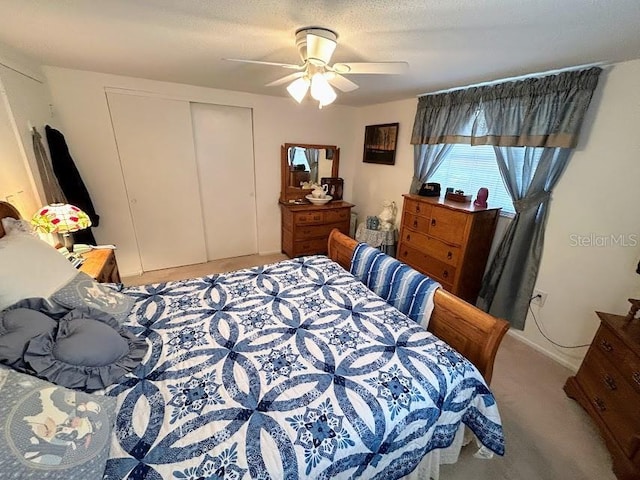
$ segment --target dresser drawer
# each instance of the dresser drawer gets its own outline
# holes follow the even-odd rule
[[[330,225],[306,225],[297,227],[295,236],[296,240],[305,240],[310,239],[321,238],[328,239],[329,232],[336,226],[332,224]]]
[[[324,213],[321,211],[313,211],[309,212],[295,212],[293,215],[293,221],[294,225],[298,225],[317,224],[324,223]]]
[[[605,423],[628,458],[632,458],[638,448],[638,443],[634,438],[640,434],[640,420],[638,416],[638,405],[640,401],[640,396],[630,386],[597,348],[591,347],[576,377],[586,393],[591,404]]]
[[[327,238],[321,238],[317,239],[313,239],[297,241],[293,242],[293,256],[323,254],[327,252]]]
[[[424,252],[438,260],[452,266],[457,266],[461,256],[461,248],[449,245],[439,240],[408,228],[403,228],[401,236],[401,241]]]
[[[405,198],[404,208],[404,212],[406,212],[414,215],[418,215],[423,217],[430,218],[433,206],[429,204],[407,198]]]
[[[600,327],[592,344],[593,348],[597,348],[608,361],[618,369],[625,380],[633,387],[636,392],[640,393],[640,358],[631,351],[618,336],[613,333],[604,323]]]
[[[451,291],[453,283],[455,279],[456,268],[446,264],[417,249],[410,247],[406,243],[402,243],[398,252],[398,259],[403,262],[411,266],[422,273],[441,283],[446,290]]]
[[[430,218],[417,215],[406,212],[404,212],[402,225],[410,228],[416,231],[427,232],[429,227]]]
[[[338,210],[329,210],[324,212],[324,221],[328,223],[334,223],[339,222],[350,221],[350,209],[340,209]]]
[[[434,207],[432,210],[428,230],[429,235],[436,237],[446,242],[452,243],[460,245],[464,242],[464,234],[468,216],[463,213],[444,208]]]

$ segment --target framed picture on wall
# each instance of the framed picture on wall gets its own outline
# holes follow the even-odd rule
[[[363,162],[390,165],[394,165],[398,130],[399,123],[388,123],[390,124],[370,125],[365,127],[365,138],[364,145]]]

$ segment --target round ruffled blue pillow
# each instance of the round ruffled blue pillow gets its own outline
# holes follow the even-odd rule
[[[139,339],[125,328],[120,326],[114,317],[102,311],[89,308],[81,308],[73,310],[59,320],[57,331],[45,333],[34,338],[30,341],[24,354],[24,360],[39,377],[65,387],[93,391],[102,389],[112,384],[118,379],[139,365],[147,351],[147,345],[144,339]]]
[[[41,312],[27,308],[16,308],[0,312],[0,363],[4,364],[23,371],[27,371],[28,367],[25,363],[23,357],[28,343],[34,338],[44,334],[50,333],[55,331],[57,327],[57,321]]]

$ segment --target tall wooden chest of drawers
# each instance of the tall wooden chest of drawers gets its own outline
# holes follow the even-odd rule
[[[312,205],[308,204],[302,205],[281,203],[282,223],[282,252],[291,257],[316,254],[323,254],[327,253],[328,236],[332,229],[336,228],[348,236],[350,225],[351,209],[354,205],[340,200],[322,205]]]
[[[612,457],[614,474],[621,480],[640,479],[640,319],[625,325],[625,317],[606,313],[597,312],[601,324],[580,368],[576,375],[568,379],[564,387],[566,394],[577,401],[592,418],[600,429]]]
[[[398,259],[441,283],[445,289],[474,305],[477,298],[498,219],[500,208],[479,208],[470,203],[458,203],[440,199],[436,197],[423,197],[415,195],[404,195],[404,206],[402,215],[400,237],[397,253]]]

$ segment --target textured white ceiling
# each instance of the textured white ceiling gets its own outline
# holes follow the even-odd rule
[[[291,72],[280,68],[227,62],[223,58],[241,58],[297,64],[299,59],[294,40],[295,29],[311,25],[331,28],[339,34],[338,45],[332,61],[408,61],[411,73],[401,76],[349,76],[361,87],[356,91],[339,95],[338,104],[363,105],[411,97],[420,93],[564,67],[599,62],[614,62],[640,58],[640,0],[302,0],[0,0],[0,41],[40,61],[44,64],[271,95],[286,95],[285,87],[263,87],[267,83]]]

